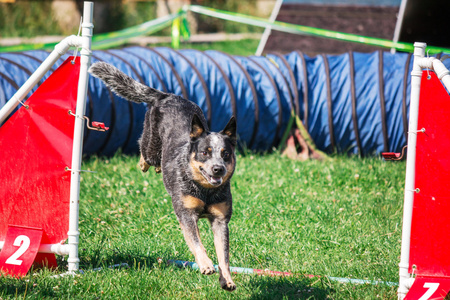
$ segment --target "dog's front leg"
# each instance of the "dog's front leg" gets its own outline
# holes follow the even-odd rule
[[[190,249],[193,254],[202,274],[209,275],[215,273],[215,269],[211,260],[207,255],[206,250],[201,242],[197,223],[198,219],[193,216],[187,216],[183,217],[180,221],[180,226],[183,232],[186,241]]]
[[[185,240],[194,256],[196,261],[199,266],[201,273],[206,275],[213,274],[215,271],[212,261],[207,255],[206,250],[201,242],[198,225],[199,216],[205,205],[203,201],[195,197],[187,195],[189,196],[183,196],[179,198],[173,197],[173,205],[183,233]]]
[[[219,280],[222,288],[228,291],[232,291],[236,289],[236,286],[231,277],[230,271],[229,260],[229,237],[228,220],[216,217],[210,219],[211,225],[214,235],[214,242],[218,259],[219,265],[219,269],[220,275]]]
[[[214,242],[218,259],[220,276],[219,280],[222,288],[229,291],[232,291],[236,289],[236,286],[231,277],[230,271],[229,260],[229,234],[228,223],[226,220],[222,220],[215,218],[211,223],[212,228],[214,235]]]

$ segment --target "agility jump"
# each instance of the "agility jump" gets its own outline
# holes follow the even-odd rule
[[[35,261],[51,267],[56,266],[55,254],[68,256],[68,272],[76,272],[79,266],[78,249],[79,233],[78,229],[80,176],[85,107],[88,81],[88,70],[90,63],[93,26],[92,20],[93,12],[93,2],[85,2],[80,36],[70,36],[61,41],[41,65],[0,111],[0,124],[4,123],[20,103],[21,108],[0,129],[0,134],[18,134],[9,139],[8,145],[2,145],[1,154],[2,183],[10,188],[1,190],[0,199],[0,249],[0,268],[7,274],[18,277],[24,276]],[[24,103],[24,99],[45,74],[71,47],[81,48],[79,59],[70,58]],[[16,117],[24,117],[27,122],[13,122]],[[33,143],[40,151],[25,148]],[[52,158],[47,161],[46,152]],[[46,253],[43,257],[37,253]],[[11,156],[12,152],[20,155]]]
[[[450,133],[446,125],[449,121],[450,109],[450,97],[448,93],[450,89],[450,73],[440,60],[433,57],[426,57],[425,53],[426,43],[415,43],[414,60],[411,83],[411,95],[405,187],[401,253],[398,296],[399,299],[444,299],[450,290],[450,258],[448,254],[448,240],[446,236],[450,229],[450,223],[447,217],[446,213],[450,207],[448,194],[450,162],[448,156]]]

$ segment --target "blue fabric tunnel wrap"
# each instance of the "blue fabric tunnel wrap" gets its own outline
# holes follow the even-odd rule
[[[179,95],[196,103],[203,111],[212,132],[222,130],[232,115],[236,116],[238,126],[239,146],[257,151],[269,151],[278,146],[287,129],[293,112],[301,120],[319,149],[328,153],[344,153],[366,155],[375,155],[385,151],[400,152],[406,141],[409,108],[410,76],[413,58],[411,54],[382,52],[362,53],[351,52],[338,55],[320,55],[310,57],[298,51],[283,55],[275,52],[264,57],[252,56],[248,57],[234,56],[219,51],[175,50],[168,48],[151,48],[134,46],[121,49],[93,51],[92,62],[103,61],[112,64],[136,80],[159,90]],[[120,148],[125,153],[138,153],[138,140],[141,134],[147,105],[129,102],[115,95],[99,80],[90,76],[86,113],[91,120],[103,122],[110,128],[108,132],[85,131],[83,153],[111,156]],[[7,102],[49,54],[44,51],[29,51],[20,53],[0,53],[0,107]],[[43,80],[65,60],[66,55],[44,76]],[[444,61],[445,66],[449,67],[450,62]]]

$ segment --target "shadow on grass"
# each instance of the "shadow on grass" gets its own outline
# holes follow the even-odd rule
[[[251,277],[248,284],[248,287],[251,291],[251,295],[248,299],[331,299],[331,295],[334,291],[328,287],[318,278],[314,278],[312,279],[301,276],[279,277],[275,277],[252,275],[247,275]]]
[[[237,276],[238,291],[230,295],[232,299],[237,294],[244,295],[245,299],[329,299],[333,298],[334,291],[324,282],[319,278],[309,278],[301,276],[277,277],[239,274],[232,277]],[[106,269],[114,265],[126,263],[131,269],[138,270],[150,268],[157,266],[161,269],[171,269],[175,266],[162,263],[158,255],[151,255],[137,254],[136,251],[128,250],[121,250],[108,249],[108,251],[101,251],[95,247],[80,251],[81,257],[80,269],[87,272],[92,271],[98,268]],[[55,290],[55,286],[60,285],[57,281],[51,280],[49,281],[47,276],[27,277],[23,279],[3,279],[3,286],[0,292],[0,297],[15,298],[31,294],[36,295],[40,298],[57,298],[62,296],[61,291]],[[43,270],[44,273],[49,272],[49,275],[56,275],[66,271],[67,262],[60,257],[58,257],[59,270],[55,271]],[[162,256],[164,262],[168,254]],[[206,285],[202,288],[210,289]],[[60,289],[65,289],[63,284]],[[184,272],[180,268],[179,272]]]
[[[35,274],[44,273],[50,274],[50,276],[55,275],[63,273],[59,271],[60,268],[55,269],[41,268],[36,268],[35,269],[33,265],[30,270],[26,276],[21,278],[17,278],[9,276],[0,277],[0,299],[5,299],[2,297],[6,297],[6,299],[16,299],[21,298],[25,299],[26,296],[32,294],[31,290],[40,296],[34,299],[52,299],[56,297],[56,294],[52,284],[41,284],[42,279],[35,276]]]
[[[243,276],[238,288],[246,290],[246,299],[332,299],[333,289],[319,278],[310,278],[299,275],[286,277],[268,276],[264,276],[248,274],[232,275],[233,276]],[[113,265],[127,263],[131,269],[138,269],[150,267],[157,265],[159,268],[166,269],[174,268],[183,273],[183,268],[178,268],[175,266],[162,263],[169,256],[161,252],[161,256],[153,255],[155,256],[138,256],[134,251],[120,251],[118,250],[108,254],[100,252],[94,251],[83,257],[82,261],[88,271],[99,267],[103,268],[107,268]]]
[[[109,253],[104,253],[107,251],[100,252],[95,251],[87,253],[81,256],[80,269],[85,270],[91,270],[101,268],[110,268],[114,267],[118,265],[123,265],[127,264],[131,268],[145,268],[154,266],[156,264],[160,264],[161,261],[158,255],[141,255],[128,251],[114,250]]]
[[[246,299],[332,299],[333,289],[319,278],[310,278],[299,275],[297,276],[279,277],[275,276],[264,276],[248,274],[234,275],[231,276],[242,276],[239,288],[247,291]],[[162,255],[163,260],[158,256],[137,256],[136,253],[130,252],[119,251],[109,256],[99,257],[93,253],[93,257],[85,257],[85,261],[99,259],[96,264],[101,267],[106,267],[116,264],[127,263],[131,269],[137,269],[158,265],[159,268],[166,269],[174,268],[183,273],[183,268],[178,268],[173,265],[169,265],[161,262],[166,260],[167,255]],[[100,260],[103,263],[99,264]]]

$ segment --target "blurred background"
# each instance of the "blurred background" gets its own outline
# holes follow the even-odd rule
[[[184,4],[196,4],[224,10],[259,16],[266,18],[270,15],[276,0],[188,0],[184,1],[176,0],[105,0],[103,1],[95,1],[94,17],[95,33],[101,33],[114,31],[140,24],[153,19],[177,12]],[[0,0],[0,38],[19,37],[33,37],[39,35],[69,35],[77,32],[84,1],[78,0],[32,1],[24,0]],[[225,22],[221,20],[192,13],[189,17],[189,25],[191,34],[224,32],[231,33],[243,33],[252,32],[261,33],[262,29],[256,27],[234,22]],[[159,32],[158,35],[170,35],[170,29],[164,32]]]
[[[404,42],[425,41],[432,46],[450,47],[450,36],[445,33],[447,16],[450,11],[450,1],[445,0],[284,0],[277,16],[276,20],[284,22],[390,40],[394,39],[395,28],[399,26],[399,40]],[[114,0],[107,1],[95,1],[95,33],[111,32],[139,24],[176,12],[185,4],[199,5],[268,19],[276,4],[276,0]],[[0,40],[2,45],[20,42],[20,40],[7,40],[13,38],[29,38],[39,36],[41,41],[46,42],[43,36],[64,36],[77,33],[83,2],[79,0],[30,1],[26,0],[0,0]],[[264,49],[264,53],[277,51],[285,54],[298,49],[312,55],[320,53],[336,54],[351,51],[371,52],[383,48],[309,36],[302,36],[273,31]],[[263,31],[262,28],[219,19],[190,12],[188,16],[189,26],[192,35],[204,34],[200,40],[205,42],[231,38],[224,34],[239,35],[231,39],[244,39],[259,40]],[[167,42],[170,35],[170,27],[153,35],[166,37],[166,39],[144,39],[143,43]],[[405,7],[404,14],[400,14],[402,3]],[[212,34],[223,34],[218,37]],[[194,38],[191,42],[200,41]]]

